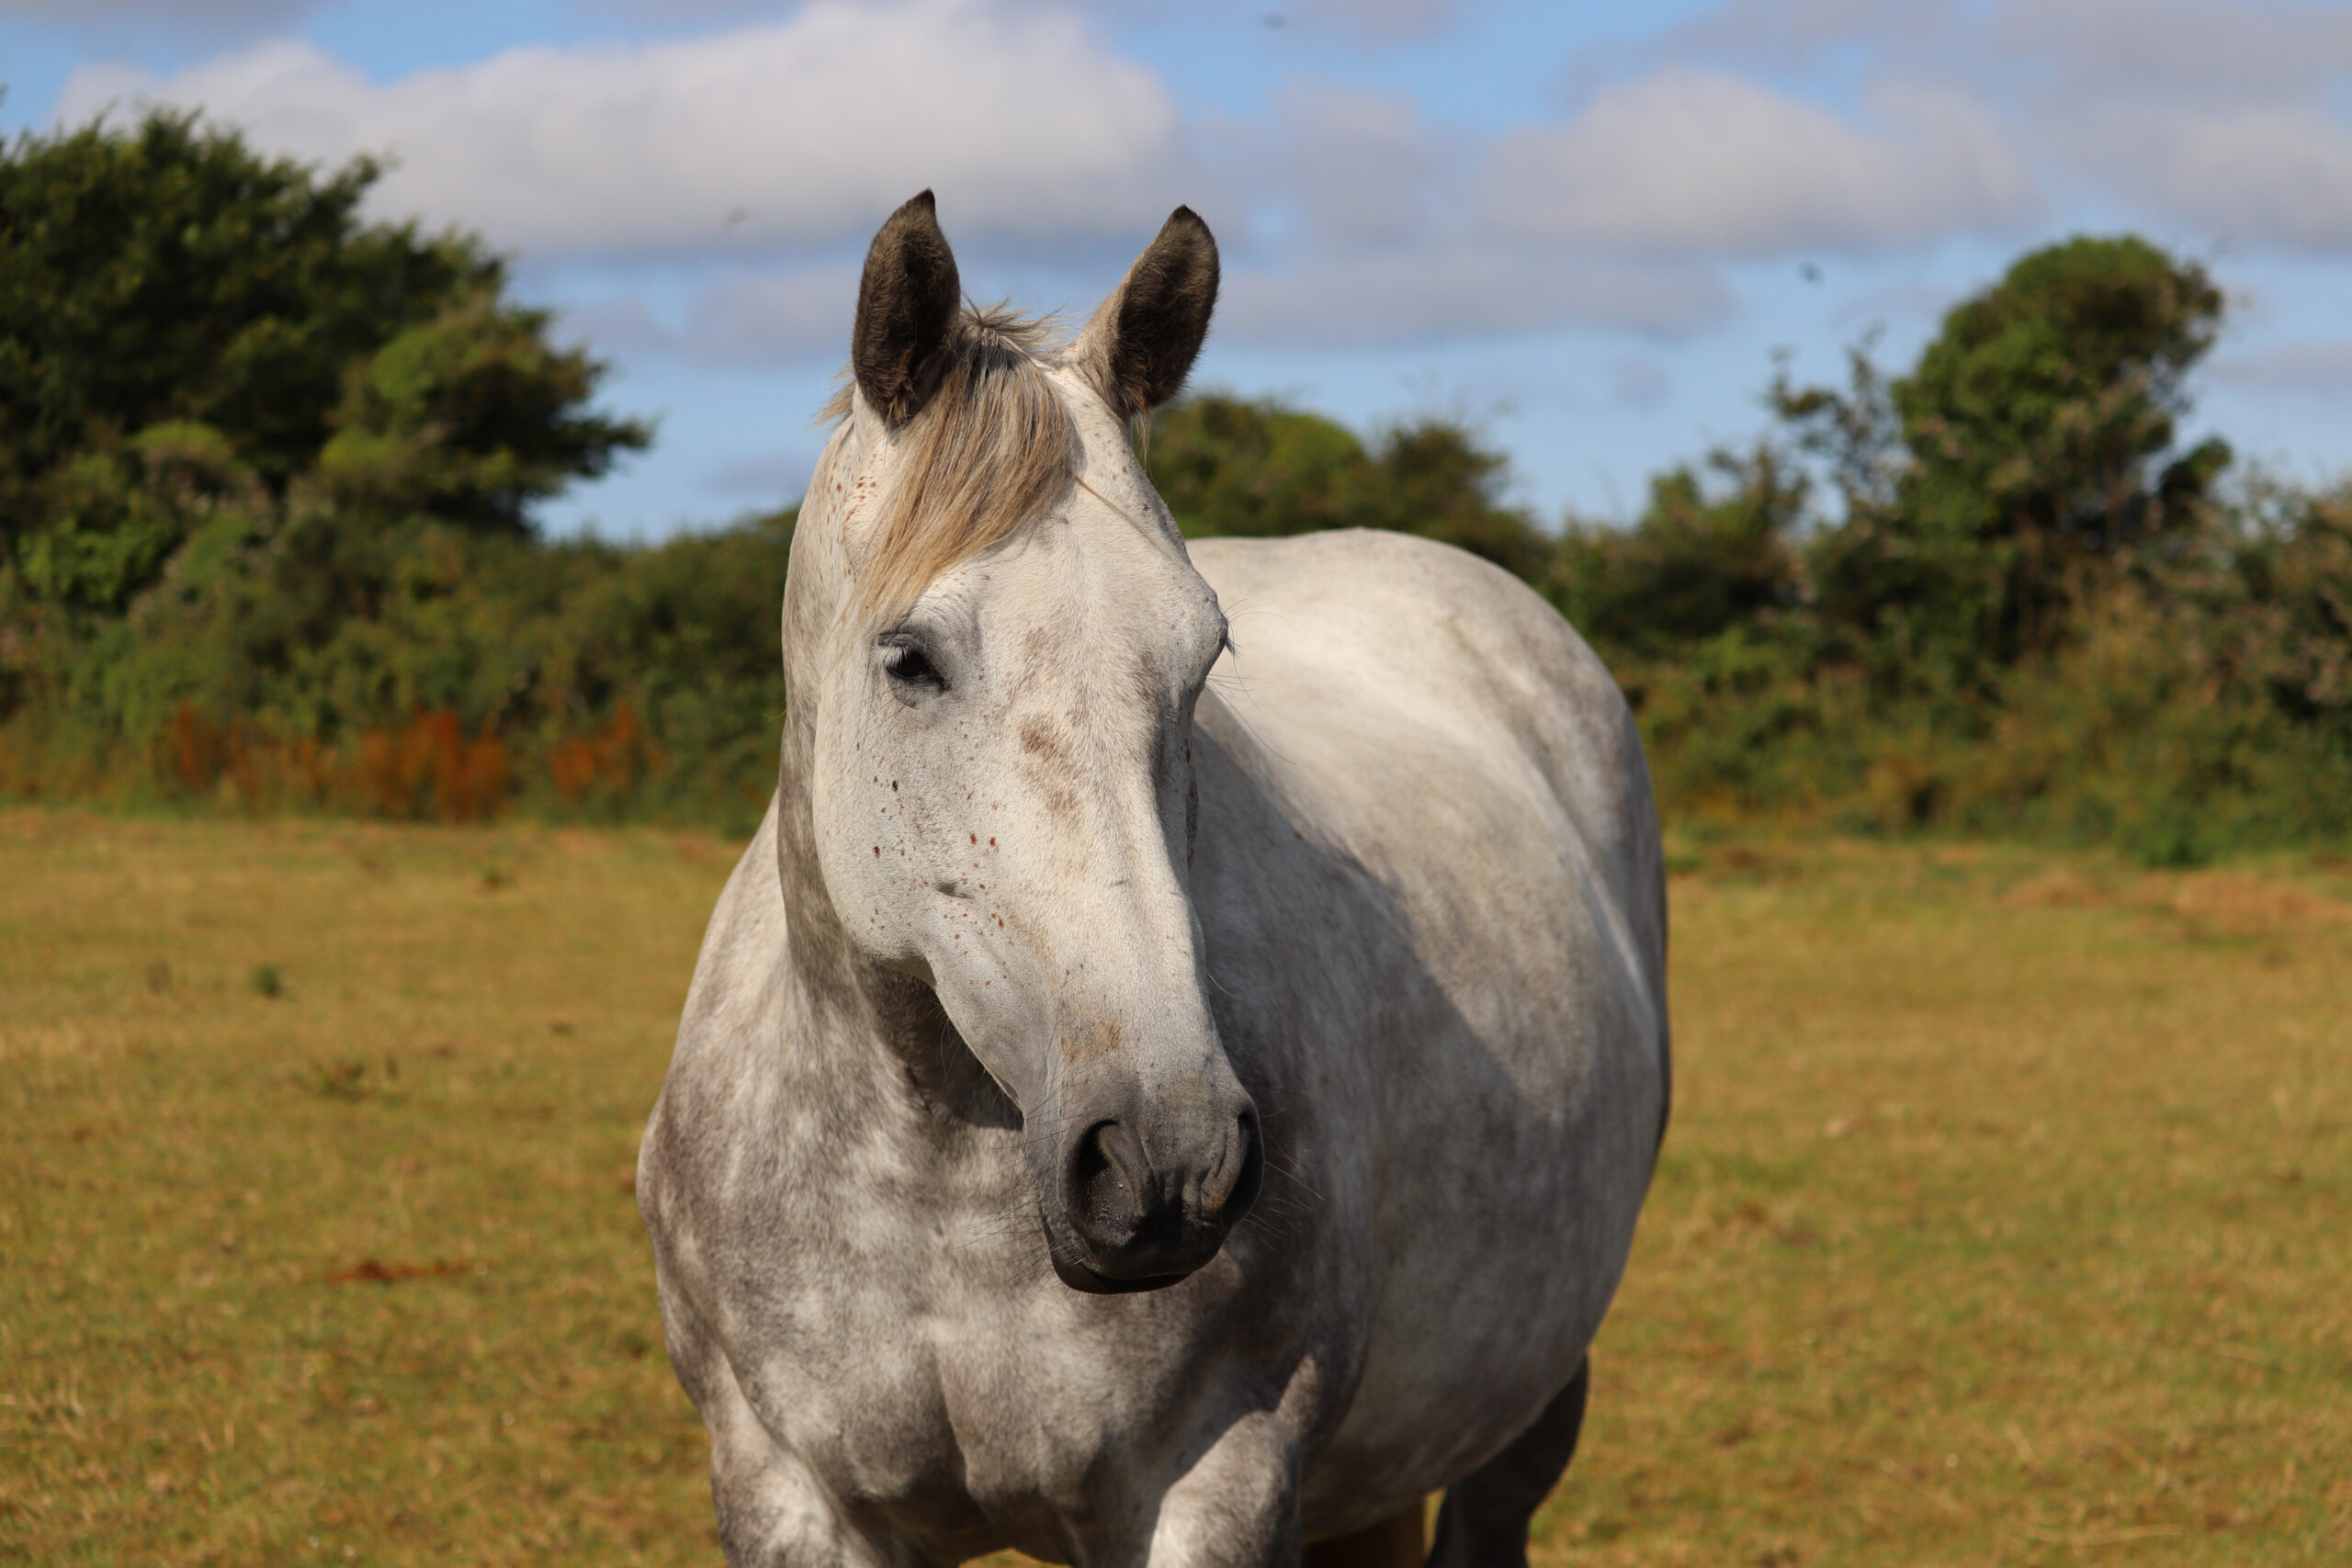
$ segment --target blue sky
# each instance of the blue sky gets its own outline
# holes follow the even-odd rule
[[[2197,427],[2303,481],[2352,471],[2352,8],[2214,0],[1804,0],[1619,6],[1498,0],[0,0],[0,125],[40,130],[153,100],[199,106],[269,147],[332,164],[363,150],[394,159],[373,210],[477,229],[514,257],[518,289],[616,366],[609,402],[662,420],[655,450],[548,509],[549,526],[638,537],[714,522],[797,495],[818,443],[808,421],[844,351],[857,262],[875,223],[914,189],[932,185],[972,292],[1083,313],[1180,200],[1207,216],[1227,254],[1226,299],[1195,383],[1283,395],[1367,427],[1430,412],[1471,419],[1512,457],[1518,495],[1545,515],[1626,516],[1655,470],[1761,428],[1758,394],[1784,350],[1801,378],[1836,376],[1847,344],[1876,329],[1884,363],[1905,364],[1949,306],[2030,246],[2076,231],[2134,229],[2211,266],[2232,298],[2231,329],[2201,380]]]

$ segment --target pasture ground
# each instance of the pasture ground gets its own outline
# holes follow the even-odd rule
[[[2345,1562],[2352,1547],[2352,869],[2286,861],[2177,874],[2008,849],[1728,840],[1689,850],[1675,886],[1676,1120],[1627,1280],[1600,1346],[1584,1452],[1537,1528],[1536,1565]],[[734,852],[714,838],[665,833],[136,822],[26,810],[0,816],[0,1561],[48,1563],[716,1562],[699,1427],[667,1370],[629,1182],[637,1128],[657,1088],[702,921]]]

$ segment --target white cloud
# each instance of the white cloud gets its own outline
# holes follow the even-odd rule
[[[1294,205],[1312,243],[1335,247],[1395,244],[1426,239],[1438,222],[1436,187],[1452,162],[1446,147],[1408,99],[1317,82],[1294,82],[1283,94],[1277,134],[1254,136],[1256,162],[1266,177],[1261,195]],[[1280,150],[1267,154],[1269,141]]]
[[[1669,55],[1786,69],[1836,69],[1841,56],[1879,71],[1907,71],[1998,107],[2053,199],[2077,208],[2122,202],[2124,220],[2202,232],[2241,246],[2337,251],[2352,245],[2352,6],[2296,0],[2008,0],[1988,10],[1943,0],[1735,0],[1668,34],[1661,46]]]
[[[687,254],[861,240],[890,208],[927,185],[937,189],[948,231],[1052,238],[1149,230],[1182,195],[1175,103],[1153,71],[1110,53],[1075,12],[975,0],[909,0],[882,6],[819,0],[787,21],[642,46],[519,47],[458,68],[428,70],[379,85],[304,41],[274,41],[164,78],[125,66],[84,67],[66,84],[59,118],[71,124],[118,100],[195,105],[248,130],[259,144],[331,162],[359,152],[390,152],[399,162],[372,198],[377,212],[461,224],[537,254]]]
[[[1860,127],[1822,107],[1734,76],[1682,67],[1603,89],[1584,111],[1564,125],[1516,130],[1498,141],[1481,183],[1487,220],[1505,232],[1653,254],[1723,256],[1878,248],[2018,225],[2036,209],[2036,196],[2001,125],[1971,100],[1951,90],[1914,82],[1883,85],[1869,96],[1876,127]]]
[[[1958,0],[1729,0],[1668,29],[1646,48],[1653,57],[1727,59],[1749,65],[1760,61],[1782,65],[1807,62],[1829,50],[1868,49],[1877,58],[1906,54],[1924,43],[1947,51],[1953,34],[1971,21]]]
[[[2049,153],[2065,162],[2086,188],[2126,196],[2146,219],[2191,228],[2233,244],[2324,250],[2352,247],[2352,130],[2339,91],[2352,73],[2352,11],[2300,5],[2219,6],[2194,0],[2054,0],[2045,6],[2011,6],[1996,32],[2002,48],[2041,63],[2042,77],[2018,91],[2023,117]]]
[[[2081,100],[2115,95],[2161,98],[2177,107],[2222,101],[2277,103],[2284,96],[2306,95],[2352,64],[2352,11],[2339,5],[2252,3],[2247,0],[2008,0],[1986,36],[1995,59],[2034,61],[2053,70],[2045,85],[2053,97]]]
[[[661,25],[674,28],[683,23],[720,21],[736,22],[753,17],[775,17],[795,9],[794,0],[571,0],[578,8],[639,22]]]
[[[1373,39],[1389,39],[1424,35],[1441,30],[1464,7],[1461,0],[1290,0],[1289,4],[1269,3],[1262,7],[1268,14],[1292,16],[1306,23],[1336,23]]]
[[[2112,164],[2161,209],[2227,241],[2329,250],[2352,247],[2352,128],[2317,107],[2293,107],[2138,117],[2140,135],[2120,141],[2110,155]]]
[[[1489,0],[1090,0],[1098,9],[1118,11],[1162,25],[1176,17],[1228,30],[1262,29],[1295,47],[1312,48],[1335,41],[1349,45],[1387,46],[1422,41],[1446,30],[1462,14],[1486,6]],[[603,0],[607,4],[656,4],[659,0]],[[695,0],[701,5],[718,0]]]
[[[1987,86],[2006,80],[2015,91],[2045,90],[2058,96],[2156,91],[2198,102],[2233,96],[2268,97],[2307,85],[2352,61],[2352,11],[2330,0],[1729,0],[1664,32],[1643,47],[1644,57],[1787,69],[1860,56],[1882,70],[1929,73]]]
[[[1572,325],[1616,325],[1663,336],[1685,333],[1717,321],[1729,310],[1729,296],[1713,274],[1692,267],[1584,261],[1489,243],[1471,243],[1346,255],[1329,254],[1292,269],[1245,268],[1228,272],[1216,329],[1262,345],[1375,348],[1531,333]]]

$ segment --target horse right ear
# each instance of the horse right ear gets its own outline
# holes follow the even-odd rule
[[[1188,207],[1178,207],[1119,287],[1097,310],[1077,338],[1077,355],[1091,369],[1104,398],[1122,419],[1142,414],[1174,396],[1184,382],[1204,340],[1219,288],[1220,270],[1217,248],[1207,225]]]
[[[894,429],[919,412],[937,389],[946,356],[944,350],[962,295],[956,265],[936,219],[934,197],[928,188],[897,209],[873,240],[863,270],[853,334],[852,367],[859,392]]]

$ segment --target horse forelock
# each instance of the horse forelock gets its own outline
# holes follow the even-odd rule
[[[883,625],[901,615],[937,576],[1003,542],[1049,510],[1076,476],[1080,446],[1075,421],[1046,375],[1056,361],[1054,320],[1022,316],[1001,305],[965,308],[955,321],[938,388],[922,409],[888,440],[898,452],[898,473],[870,529],[876,542],[859,571],[849,609],[865,626]],[[852,413],[854,383],[846,378],[820,417],[839,423]]]

